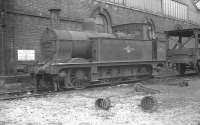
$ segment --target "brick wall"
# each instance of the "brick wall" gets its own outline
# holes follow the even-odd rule
[[[40,50],[39,45],[40,37],[42,33],[49,24],[49,14],[48,9],[54,6],[54,0],[10,0],[9,17],[9,24],[8,28],[9,34],[8,42],[10,46],[14,41],[15,49],[15,58],[16,56],[16,49],[36,49],[36,59],[38,59],[40,54]],[[144,22],[145,18],[149,17],[153,19],[156,27],[156,30],[160,36],[164,38],[163,31],[167,30],[174,29],[175,24],[181,24],[184,28],[195,27],[197,26],[186,22],[177,21],[177,20],[150,14],[139,11],[129,9],[112,5],[103,5],[99,3],[94,0],[61,0],[62,3],[61,6],[62,11],[61,14],[62,19],[61,24],[64,29],[71,30],[81,30],[82,19],[89,17],[93,11],[97,6],[102,6],[107,9],[111,16],[112,20],[112,25],[116,25],[121,24],[137,22]],[[11,48],[9,53],[12,54]]]

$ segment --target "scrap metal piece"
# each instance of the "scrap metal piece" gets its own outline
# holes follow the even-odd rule
[[[95,102],[95,107],[99,109],[108,110],[109,110],[109,109],[111,106],[111,102],[109,98],[98,98]]]
[[[188,87],[189,85],[189,80],[182,80],[184,81],[177,82],[173,82],[166,84],[169,85],[182,87]]]
[[[161,93],[159,92],[161,91],[150,88],[145,87],[142,83],[139,83],[135,84],[134,88],[135,92],[143,92],[147,94],[154,94]]]
[[[188,80],[184,80],[178,84],[180,85],[178,86],[183,87],[188,87],[189,85],[189,84]]]
[[[158,103],[156,98],[152,96],[146,96],[142,98],[141,103],[140,105],[143,111],[145,112],[149,112],[150,113],[156,110],[157,110],[158,106]]]

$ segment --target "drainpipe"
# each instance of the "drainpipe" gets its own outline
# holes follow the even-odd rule
[[[58,29],[60,26],[60,14],[61,10],[60,5],[61,7],[61,1],[59,0],[54,0],[54,6],[53,7],[49,9],[50,15],[50,28],[54,29]]]
[[[1,3],[0,14],[1,18],[0,21],[1,21],[0,25],[0,29],[1,35],[0,33],[1,37],[0,42],[1,49],[0,47],[1,51],[1,55],[0,53],[1,57],[0,56],[1,60],[1,66],[0,70],[1,69],[0,73],[1,75],[5,75],[6,71],[6,70],[5,66],[6,68],[5,62],[6,58],[5,60],[5,49],[6,51],[5,46],[5,25],[6,27],[5,23],[6,11],[6,0],[2,0]]]

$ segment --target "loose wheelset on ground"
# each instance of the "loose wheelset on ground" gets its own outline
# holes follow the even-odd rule
[[[156,111],[158,108],[158,103],[156,98],[152,96],[146,96],[142,98],[140,105],[143,111],[145,112],[149,112],[150,113]]]
[[[157,110],[158,108],[158,102],[156,98],[152,96],[146,96],[142,98],[139,106],[140,106],[143,111],[146,112],[151,113]],[[108,110],[112,107],[111,104],[111,100],[108,98],[98,98],[95,102],[95,107],[98,109]]]

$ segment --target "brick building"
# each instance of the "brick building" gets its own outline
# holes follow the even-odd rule
[[[1,25],[0,29],[1,35],[0,46],[1,50],[0,57],[0,73],[5,74],[14,73],[16,65],[23,63],[28,63],[36,61],[40,58],[40,49],[39,44],[41,35],[46,28],[50,25],[50,14],[48,10],[55,7],[59,7],[61,10],[61,24],[60,28],[68,30],[75,30],[82,31],[82,26],[83,20],[86,18],[96,18],[97,26],[100,32],[112,32],[111,26],[120,25],[118,24],[134,23],[147,22],[151,23],[156,33],[156,35],[160,41],[166,41],[165,36],[163,31],[178,28],[184,28],[199,27],[200,23],[200,12],[191,0],[0,0],[1,8]]]

